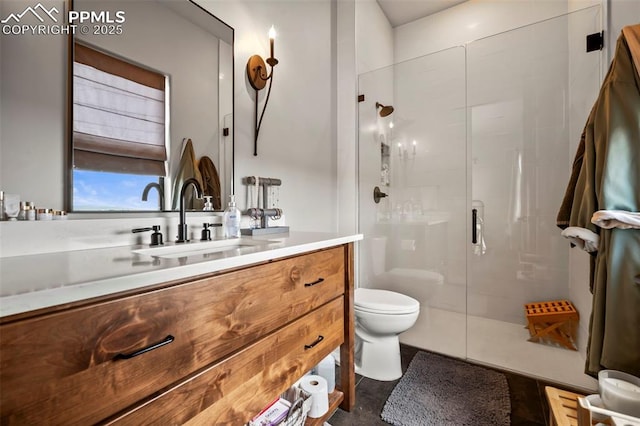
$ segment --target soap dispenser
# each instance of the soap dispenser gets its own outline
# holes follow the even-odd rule
[[[225,209],[223,218],[224,234],[226,238],[240,238],[240,230],[241,214],[239,210],[236,206],[235,199],[235,195],[230,195],[230,200],[226,209]]]

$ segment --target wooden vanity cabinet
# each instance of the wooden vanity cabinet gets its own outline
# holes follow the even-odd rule
[[[354,405],[353,337],[353,244],[340,246],[215,274],[189,281],[151,288],[136,294],[77,304],[62,310],[3,318],[0,327],[0,424],[40,424],[81,425],[101,423],[120,424],[243,424],[340,344],[343,366],[338,386],[342,389],[333,396],[334,405],[349,409]]]

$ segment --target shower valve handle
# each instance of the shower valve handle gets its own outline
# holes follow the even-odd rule
[[[378,186],[377,185],[374,189],[373,194],[374,201],[377,205],[379,203],[381,198],[387,197],[387,194],[382,192]]]

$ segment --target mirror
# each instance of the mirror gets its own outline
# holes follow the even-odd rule
[[[70,158],[68,209],[74,212],[117,212],[177,210],[180,185],[191,176],[201,180],[206,195],[211,195],[211,210],[220,210],[232,192],[233,172],[233,29],[191,0],[74,0],[71,6],[80,18],[85,11],[86,22],[78,21],[70,61]],[[203,209],[195,200],[190,208]]]

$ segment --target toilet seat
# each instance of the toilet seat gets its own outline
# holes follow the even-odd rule
[[[355,309],[362,312],[376,313],[380,314],[393,315],[411,314],[419,311],[420,305],[418,301],[408,296],[398,293],[392,291],[375,289],[359,288],[355,290],[354,305]]]

